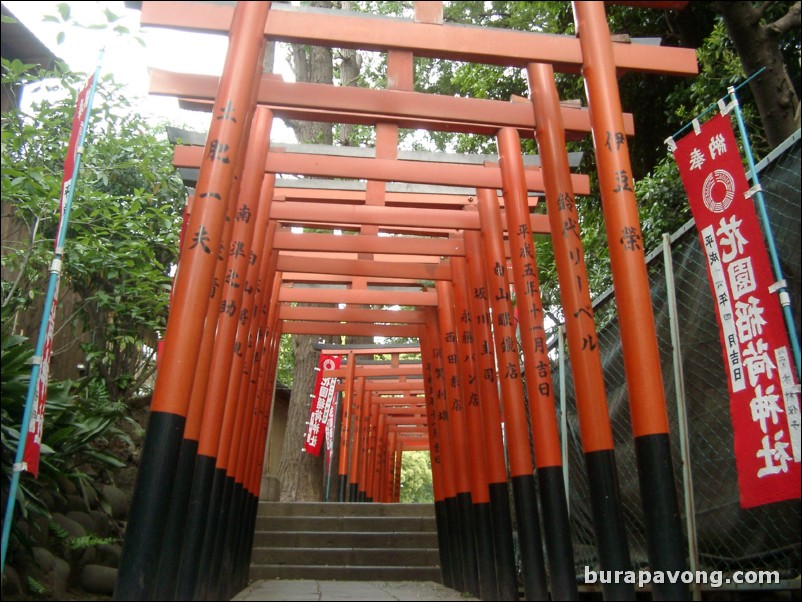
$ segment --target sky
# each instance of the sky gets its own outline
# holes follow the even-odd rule
[[[9,0],[2,2],[22,23],[73,70],[89,74],[95,70],[101,48],[105,48],[101,69],[101,74],[112,73],[117,81],[126,85],[137,111],[158,121],[167,120],[173,125],[204,132],[209,126],[209,114],[179,110],[177,99],[148,96],[148,67],[180,72],[220,75],[224,65],[227,43],[226,36],[172,31],[156,28],[139,28],[139,11],[126,9],[123,1],[92,1],[68,2],[71,20],[84,25],[107,24],[105,9],[120,17],[113,25],[121,25],[131,31],[134,35],[122,35],[113,33],[110,28],[90,29],[44,21],[47,14],[60,18],[57,2]],[[294,134],[280,122],[273,125],[271,138],[275,141],[294,142]],[[282,57],[275,67],[288,81],[292,81],[292,71]],[[144,41],[144,46],[134,39],[135,35]],[[63,33],[63,42],[58,44],[59,33]]]

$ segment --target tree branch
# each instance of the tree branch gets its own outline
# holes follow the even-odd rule
[[[140,375],[133,384],[134,385],[130,388],[134,391],[138,391],[150,377],[154,374],[156,370],[156,365],[154,361],[152,366],[147,370]]]
[[[31,228],[30,244],[26,253],[22,266],[20,266],[18,274],[10,290],[2,302],[2,307],[5,308],[12,298],[26,270],[28,264],[33,254],[35,243],[36,235],[40,221],[40,217],[36,217],[34,223],[32,230]]]
[[[768,9],[771,5],[775,4],[774,0],[770,0],[772,1],[767,1],[762,3],[754,8],[755,13],[757,14],[759,18],[762,18]]]
[[[799,1],[790,7],[786,14],[776,20],[766,27],[771,31],[779,38],[789,31],[795,30],[799,29],[802,24],[802,11],[801,4]]]
[[[67,318],[62,318],[62,324],[58,327],[53,334],[54,339],[72,320],[90,301],[84,300],[74,310]],[[68,348],[72,346],[71,344],[64,348]],[[73,340],[77,341],[78,339]]]

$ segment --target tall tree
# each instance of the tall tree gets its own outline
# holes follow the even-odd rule
[[[402,455],[400,503],[434,503],[430,455],[428,451],[405,451]]]
[[[318,355],[313,345],[317,341],[334,342],[334,338],[292,335],[292,349],[294,358],[293,383],[285,435],[278,475],[281,485],[281,501],[312,501],[322,499],[324,494],[323,460],[300,451],[309,415],[309,401],[314,383],[314,369],[317,365]],[[330,48],[297,44],[291,44],[290,49],[290,60],[297,81],[332,84],[336,81],[343,86],[362,85],[362,55],[355,50]],[[346,124],[333,125],[319,122],[287,121],[300,143],[333,144],[347,146],[366,142],[372,135],[371,128]],[[306,4],[311,7],[346,10],[364,10],[369,3],[323,0],[315,0]],[[345,340],[351,344],[374,342],[372,337],[349,337]],[[384,11],[401,9],[393,2],[380,8]]]
[[[292,392],[290,399],[284,442],[278,472],[280,487],[280,500],[285,501],[322,501],[324,492],[323,473],[323,455],[317,457],[303,451],[302,444],[309,415],[309,402],[314,384],[318,353],[313,346],[321,338],[310,335],[292,335],[292,347],[294,359]],[[297,81],[304,82],[332,84],[334,75],[333,54],[331,48],[293,44],[290,47],[290,60]],[[302,121],[287,121],[300,143],[333,144],[332,124]],[[331,0],[317,0],[309,3],[313,8],[332,8]]]
[[[755,99],[769,146],[773,149],[800,128],[800,101],[798,92],[791,80],[783,53],[783,45],[788,44],[787,34],[794,32],[796,53],[799,57],[799,31],[802,24],[800,2],[782,2],[718,1],[713,4],[722,17],[746,73],[750,75],[762,69],[766,69],[749,84]]]

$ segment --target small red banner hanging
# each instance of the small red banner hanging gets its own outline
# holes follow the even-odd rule
[[[707,263],[709,280],[714,300],[729,388],[741,506],[747,508],[800,497],[800,442],[799,395],[794,387],[798,382],[790,357],[788,341],[779,300],[773,290],[774,279],[735,137],[728,117],[719,114],[678,142],[674,153],[700,236]]]
[[[84,87],[78,95],[76,101],[76,105],[72,124],[72,128],[64,163],[64,172],[62,183],[60,202],[60,214],[63,214],[65,202],[70,188],[73,184],[72,180],[80,138],[80,134],[87,116],[88,108],[88,98],[94,78],[94,74],[87,81]]]
[[[321,450],[326,427],[336,407],[334,400],[336,391],[337,377],[324,376],[324,371],[340,368],[341,356],[327,355],[321,355],[317,372],[313,397],[310,412],[310,417],[304,445],[304,450],[308,453],[318,456]]]

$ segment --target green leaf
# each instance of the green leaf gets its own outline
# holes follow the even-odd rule
[[[56,6],[63,21],[67,21],[70,19],[71,11],[71,6],[67,3],[60,3]]]
[[[110,10],[109,8],[105,8],[104,10],[104,14],[108,22],[111,23],[118,20],[122,18],[120,15],[117,15]]]

